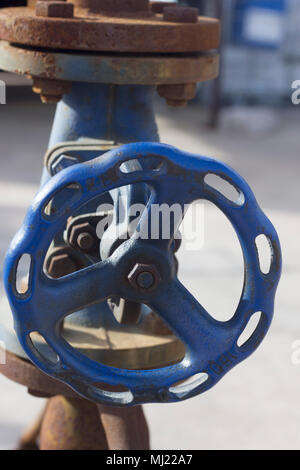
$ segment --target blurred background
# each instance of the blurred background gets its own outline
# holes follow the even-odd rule
[[[149,405],[145,407],[152,435],[152,448],[157,449],[298,449],[300,445],[300,366],[296,359],[296,341],[300,340],[299,289],[300,262],[299,241],[300,218],[299,211],[300,189],[299,129],[300,119],[298,106],[292,103],[292,83],[300,78],[300,2],[296,0],[190,0],[183,3],[198,7],[203,15],[220,17],[222,22],[221,69],[220,77],[213,82],[200,85],[196,99],[184,109],[169,109],[161,98],[156,97],[155,105],[161,140],[188,151],[211,156],[230,165],[248,181],[262,207],[277,229],[282,243],[284,263],[283,274],[277,297],[274,321],[266,340],[255,354],[228,374],[214,389],[189,401],[173,405]],[[27,208],[37,190],[55,108],[50,105],[42,105],[32,92],[28,80],[1,72],[0,77],[7,85],[7,104],[0,107],[0,246],[1,270],[6,249],[12,237],[21,224]],[[243,264],[241,250],[230,223],[212,206],[204,204],[204,243],[199,253],[180,251],[180,278],[210,313],[221,319],[231,317],[238,302],[243,282]],[[43,400],[29,396],[24,388],[0,376],[0,449],[14,449],[18,436],[43,405]],[[11,3],[0,0],[0,7]]]

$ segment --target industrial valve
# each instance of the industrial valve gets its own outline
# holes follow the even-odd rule
[[[34,201],[20,230],[13,241],[7,255],[4,274],[6,289],[14,317],[16,331],[20,342],[30,359],[44,372],[70,386],[82,396],[95,402],[119,405],[132,405],[150,402],[176,402],[200,394],[215,385],[229,370],[249,356],[259,345],[267,332],[273,316],[274,298],[281,271],[281,257],[279,241],[275,229],[259,207],[249,186],[236,172],[224,164],[206,157],[187,153],[159,143],[142,142],[117,146],[95,158],[60,169],[41,190]],[[226,216],[233,226],[242,247],[245,271],[243,291],[236,312],[231,320],[222,322],[212,317],[177,279],[176,255],[178,230],[184,214],[184,207],[199,199],[205,199],[216,205]],[[72,346],[64,334],[64,323],[69,315],[94,307],[99,317],[101,308],[111,298],[123,299],[131,305],[143,306],[144,318],[155,312],[185,348],[161,366],[144,363],[144,367],[128,368],[98,361]],[[111,240],[111,230],[119,225],[115,215],[94,212],[89,218],[88,209],[107,194],[114,198],[122,188],[130,188],[132,200],[145,200],[145,207],[134,229],[126,238]],[[51,274],[46,262],[48,251],[63,237],[65,243],[82,256],[82,264],[67,272]],[[168,236],[164,235],[164,220],[153,222],[152,207],[164,205],[182,208],[182,215],[171,219]],[[266,237],[271,247],[272,259],[268,272],[262,272],[256,241],[261,234]],[[232,200],[210,184],[207,176],[212,174],[224,180],[234,187],[238,196]],[[18,263],[24,254],[31,258],[26,288],[19,288],[17,282]],[[239,340],[249,321],[256,312],[261,312],[259,323],[249,339],[242,345]],[[95,226],[105,217],[109,218],[109,225],[100,237]],[[44,348],[35,345],[33,338],[37,333],[44,342]],[[112,321],[111,308],[104,315]]]
[[[190,154],[160,143],[152,99],[158,94],[169,106],[182,107],[197,96],[197,84],[215,79],[219,72],[220,21],[216,18],[201,17],[198,10],[177,3],[143,0],[29,0],[22,2],[12,2],[9,8],[0,8],[0,69],[30,77],[35,92],[45,104],[57,104],[39,191],[8,251],[4,268],[4,281],[8,299],[0,299],[0,341],[6,345],[6,365],[0,365],[1,374],[27,387],[30,394],[48,399],[44,414],[21,440],[20,448],[61,449],[150,449],[148,426],[141,406],[131,406],[152,402],[177,402],[200,394],[211,388],[231,369],[250,355],[261,343],[272,321],[275,294],[281,271],[280,245],[275,229],[259,207],[249,186],[235,171],[224,164],[203,156]],[[187,208],[200,199],[210,201],[228,218],[237,234],[244,257],[244,285],[236,312],[230,320],[219,321],[201,305],[178,279],[181,236]],[[271,257],[269,269],[262,266],[258,240],[261,236],[268,241]],[[212,182],[212,177],[230,186],[234,197]],[[245,341],[245,333],[257,314],[260,320]]]

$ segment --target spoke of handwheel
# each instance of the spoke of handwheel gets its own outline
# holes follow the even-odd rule
[[[50,279],[46,281],[47,303],[46,310],[51,311],[52,318],[59,318],[64,315],[74,312],[105,299],[114,293],[115,281],[115,271],[109,260],[92,265],[89,267],[71,274],[60,279]]]
[[[155,296],[150,305],[172,328],[177,335],[190,349],[198,354],[202,352],[207,356],[207,351],[213,347],[216,341],[216,335],[218,336],[222,329],[219,322],[213,319],[201,305],[181,283],[176,279],[170,283],[167,287]]]

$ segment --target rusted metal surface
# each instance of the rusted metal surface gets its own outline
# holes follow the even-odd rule
[[[101,420],[105,430],[109,450],[146,450],[150,449],[149,429],[141,406],[136,406],[132,408],[118,408],[110,406],[98,406]]]
[[[66,275],[70,274],[76,271],[77,267],[75,262],[70,256],[68,253],[64,253],[66,254],[55,255],[51,257],[51,262],[50,260],[48,271],[50,276],[54,278],[59,278]]]
[[[96,234],[96,227],[87,221],[83,223],[75,224],[70,231],[70,235],[69,242],[73,247],[81,250],[88,253],[92,251],[96,247],[97,241],[99,246],[99,241]]]
[[[21,436],[16,450],[39,450],[39,445],[38,441],[42,424],[46,410],[46,406],[38,416],[25,430]]]
[[[218,55],[194,55],[217,48],[219,43],[219,22],[209,18],[198,18],[198,9],[192,8],[157,4],[157,9],[163,15],[152,13],[148,0],[123,0],[103,1],[80,0],[75,2],[76,14],[73,19],[73,4],[62,1],[45,1],[31,2],[27,8],[1,9],[0,14],[0,38],[22,45],[22,49],[4,43],[0,43],[1,54],[0,65],[4,70],[20,73],[34,77],[34,92],[39,93],[43,103],[57,103],[70,89],[70,82],[92,80],[96,82],[114,84],[123,84],[164,85],[160,91],[160,95],[165,97],[170,106],[184,106],[190,97],[194,97],[197,82],[213,79],[218,76]],[[41,47],[49,49],[118,52],[119,56],[92,56],[83,52],[81,56],[77,54],[28,50],[23,46]],[[121,53],[164,53],[159,56],[122,56]],[[171,56],[165,54],[194,53],[187,56]],[[170,83],[175,86],[169,90],[166,86]],[[178,90],[178,95],[174,97],[174,90]]]
[[[74,15],[74,5],[71,3],[66,3],[63,1],[49,1],[38,1],[36,4],[36,8],[35,12],[37,16],[45,17],[60,18],[72,18]]]
[[[196,83],[185,83],[187,84],[175,85],[160,85],[157,90],[159,95],[165,98],[168,105],[176,107],[182,107],[186,105],[188,101],[192,100],[196,96],[197,88]]]
[[[130,409],[124,409],[106,406],[98,407],[91,402],[80,398],[68,398],[62,395],[58,395],[49,399],[41,414],[25,431],[21,437],[17,449],[22,450],[146,450],[150,449],[149,431],[142,407],[138,406]]]
[[[47,450],[146,450],[150,448],[149,435],[148,426],[141,406],[128,409],[123,409],[106,406],[99,407],[99,413],[96,405],[86,400],[81,399],[67,398],[63,396],[57,396],[50,399],[42,423],[40,435],[40,450]]]
[[[40,450],[47,450],[72,449],[81,450],[97,449],[102,450],[109,449],[113,450],[122,449],[149,449],[149,436],[148,427],[141,407],[126,409],[103,406],[99,407],[100,418],[95,404],[81,398],[67,386],[51,378],[39,370],[29,362],[7,352],[6,356],[7,360],[6,365],[0,365],[0,373],[12,380],[27,387],[40,392],[40,396],[51,397],[44,412],[26,429],[21,438],[18,447],[22,450],[32,450],[37,449],[37,440],[40,434]]]
[[[105,431],[98,413],[96,405],[86,400],[74,398],[68,398],[60,395],[52,398],[48,401],[46,412],[42,422],[40,433],[40,450],[106,450],[108,449]]]
[[[140,14],[141,13],[145,14],[150,12],[149,5],[149,0],[74,0],[72,3],[77,7],[85,8],[95,13],[107,13],[115,15],[119,15],[124,13],[128,13],[132,14],[136,13]]]
[[[168,2],[159,1],[155,2],[150,2],[150,4],[151,8],[154,13],[163,13],[164,8],[171,6],[177,6],[179,5],[175,2]]]
[[[5,8],[0,10],[0,38],[13,43],[37,47],[56,49],[134,53],[181,53],[207,51],[218,48],[220,36],[220,26],[218,20],[199,16],[197,23],[175,23],[168,21],[164,21],[161,15],[145,16],[139,16],[139,18],[102,16],[89,13],[87,9],[75,8],[75,18],[47,18],[36,16],[34,8]]]
[[[196,8],[180,6],[166,6],[163,10],[163,17],[164,21],[172,22],[185,23],[197,23],[199,14],[199,10]]]
[[[54,278],[59,278],[66,275],[73,273],[79,269],[84,267],[84,265],[81,261],[80,257],[77,255],[76,251],[67,246],[63,246],[61,247],[56,247],[50,250],[47,256],[45,263],[47,271],[50,276]]]
[[[42,102],[47,103],[54,104],[59,102],[64,94],[68,93],[71,89],[72,83],[68,81],[63,81],[55,79],[48,79],[37,77],[33,77],[33,85],[32,90],[33,88],[34,93],[39,94]]]
[[[88,253],[89,252],[93,250],[95,243],[94,237],[93,237],[91,233],[87,232],[83,232],[78,236],[77,243],[79,248],[83,251]]]
[[[62,394],[69,397],[78,397],[78,394],[70,388],[62,383],[49,377],[38,369],[29,361],[21,358],[7,351],[6,354],[6,364],[0,364],[0,373],[7,377],[9,379],[32,390],[39,391],[42,395],[47,397]]]
[[[4,41],[0,41],[0,68],[15,73],[44,78],[71,81],[110,83],[120,85],[129,84],[145,85],[178,84],[207,81],[217,77],[219,69],[219,56],[215,54],[202,55],[142,57],[126,56],[115,56],[79,54],[59,52],[44,52],[21,48],[11,45]]]

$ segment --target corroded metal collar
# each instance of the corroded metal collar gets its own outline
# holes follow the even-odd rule
[[[168,20],[161,14],[149,14],[150,10],[134,11],[139,14],[136,16],[131,12],[126,16],[117,16],[109,12],[96,13],[85,8],[77,7],[75,2],[75,8],[74,17],[37,16],[33,5],[26,7],[0,9],[0,39],[17,44],[38,48],[127,53],[185,53],[207,51],[218,48],[219,43],[220,27],[217,19],[199,17],[197,21],[192,23],[186,22],[184,12],[172,21]],[[101,2],[105,6],[108,2]],[[142,0],[141,5],[145,4]],[[44,2],[49,4],[53,2]]]

